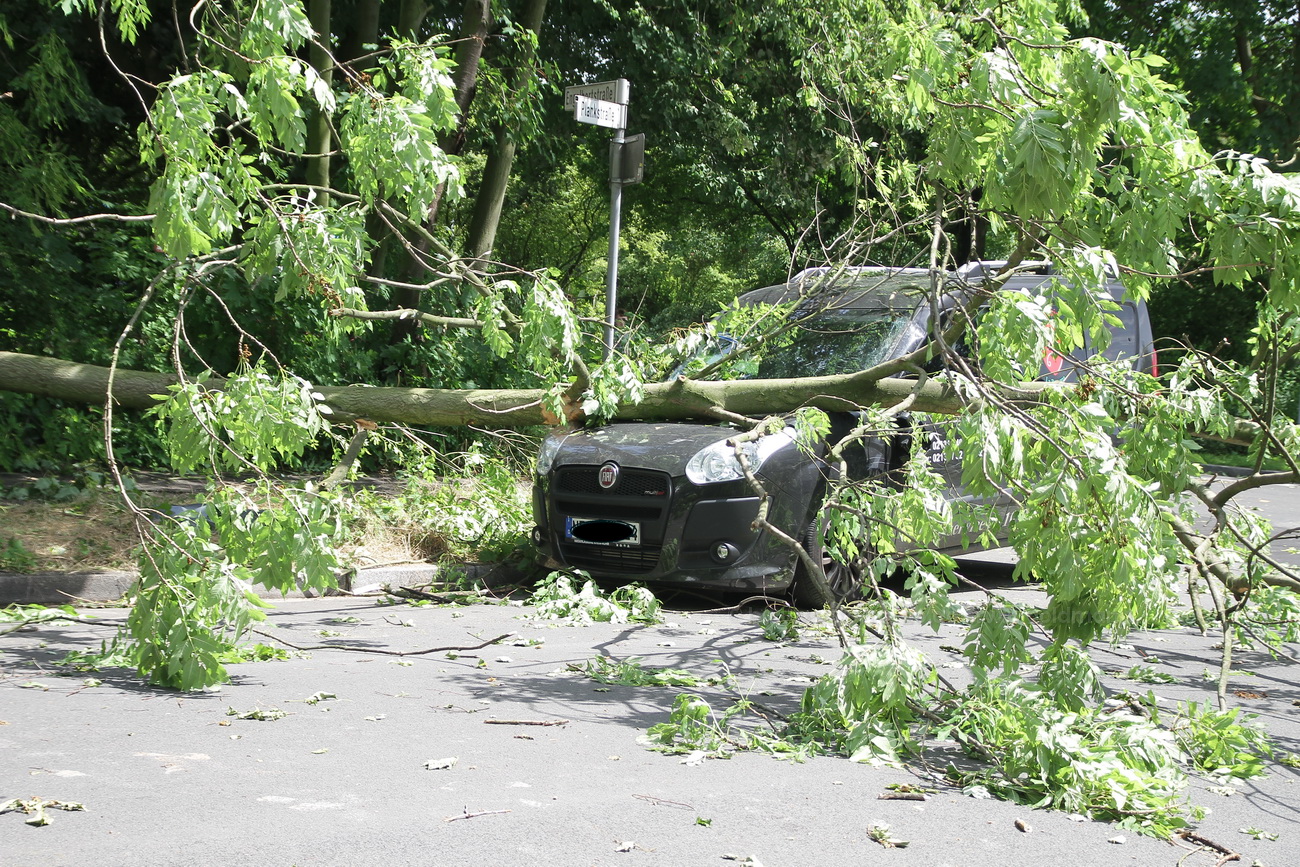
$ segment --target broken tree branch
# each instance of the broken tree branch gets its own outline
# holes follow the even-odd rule
[[[375,648],[358,647],[345,645],[320,645],[300,646],[265,631],[253,628],[251,632],[278,642],[294,650],[303,651],[329,650],[367,653],[402,657],[425,655],[437,652],[456,651],[470,651],[480,649],[504,640],[516,634],[506,633],[473,646],[443,646],[414,651],[397,651]]]

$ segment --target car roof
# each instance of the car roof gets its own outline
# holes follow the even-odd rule
[[[797,311],[803,315],[859,310],[894,310],[908,313],[922,306],[930,295],[937,274],[941,285],[946,289],[955,276],[952,272],[918,268],[820,267],[802,270],[788,282],[750,291],[740,296],[738,300],[743,307],[761,304],[783,304],[798,301]]]

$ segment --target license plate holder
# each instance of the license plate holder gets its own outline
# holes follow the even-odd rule
[[[610,547],[639,547],[641,543],[641,524],[637,522],[624,521],[599,518],[582,518],[566,517],[565,532],[566,540],[580,544]],[[589,524],[609,525],[610,531],[615,533],[625,531],[627,535],[622,539],[604,541],[591,538],[583,538],[574,534],[574,530]]]

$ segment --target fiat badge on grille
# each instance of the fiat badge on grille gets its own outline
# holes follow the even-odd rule
[[[620,473],[620,469],[618,465],[612,461],[604,463],[599,469],[598,478],[598,482],[601,488],[607,490],[612,488],[617,484]]]

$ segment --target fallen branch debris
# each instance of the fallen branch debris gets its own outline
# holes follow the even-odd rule
[[[501,725],[544,726],[557,726],[570,724],[570,720],[566,719],[544,720],[508,719],[485,719],[484,724]]]
[[[653,796],[642,794],[634,794],[632,797],[649,802],[656,805],[673,807],[688,810],[692,810],[696,809],[692,805],[684,803],[660,798]]]
[[[471,646],[442,646],[413,651],[399,651],[343,645],[314,645],[302,646],[296,645],[280,637],[262,630],[250,629],[251,632],[278,642],[294,650],[303,651],[328,650],[358,652],[403,657],[425,655],[438,652],[457,651],[470,651],[480,649],[500,642],[517,634],[510,632]]]
[[[1217,863],[1216,867],[1232,861],[1241,861],[1242,855],[1225,846],[1188,829],[1184,829],[1177,832],[1177,836],[1186,841],[1197,844],[1199,847],[1211,849],[1220,853],[1224,856]]]
[[[462,814],[446,818],[445,821],[450,822],[466,819],[470,819],[488,815],[509,813],[513,811],[509,809],[503,809],[501,810],[494,810],[480,811],[471,813],[467,811]]]

